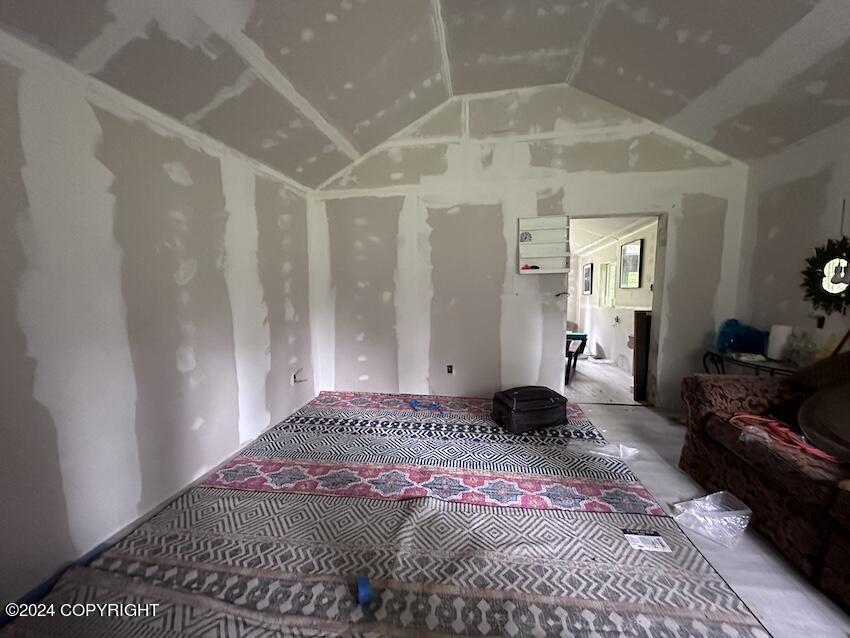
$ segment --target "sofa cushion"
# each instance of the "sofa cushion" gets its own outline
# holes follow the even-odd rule
[[[824,508],[802,503],[783,488],[707,435],[688,431],[679,466],[710,491],[728,490],[753,510],[751,524],[771,540],[790,561],[807,575],[813,577],[820,571],[828,537],[835,525]]]
[[[800,503],[830,509],[835,498],[838,482],[844,478],[850,478],[850,468],[834,462],[823,460],[772,440],[767,434],[754,435],[715,415],[706,422],[705,430],[707,435],[786,491]]]

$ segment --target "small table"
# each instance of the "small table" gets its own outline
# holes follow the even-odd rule
[[[787,376],[792,374],[800,368],[797,364],[789,360],[771,360],[757,361],[743,360],[736,357],[740,353],[730,352],[721,352],[715,349],[708,349],[703,356],[703,365],[706,373],[712,374],[711,366],[716,374],[727,374],[726,363],[755,370],[755,375],[759,376],[761,372],[766,372],[771,376]]]

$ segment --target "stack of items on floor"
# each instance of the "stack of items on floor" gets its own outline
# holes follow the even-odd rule
[[[155,617],[27,618],[11,623],[4,635],[79,636],[398,636],[402,635],[479,636],[687,636],[768,638],[762,627],[620,459],[594,452],[606,442],[576,405],[565,405],[565,424],[521,435],[511,434],[490,420],[491,401],[433,396],[326,393],[274,428],[87,565],[69,570],[44,602],[159,603]],[[353,585],[362,572],[369,576],[373,598],[360,606]]]
[[[680,462],[682,468],[709,490],[729,490],[752,508],[752,524],[771,540],[787,558],[809,578],[846,607],[850,607],[850,465],[841,450],[850,445],[847,411],[838,417],[834,447],[826,447],[827,437],[816,437],[819,424],[808,423],[816,429],[806,432],[807,423],[797,423],[797,413],[803,415],[822,397],[844,396],[850,403],[850,353],[831,357],[784,379],[746,376],[696,375],[683,381],[683,396],[689,409],[688,430]],[[806,441],[805,434],[824,442],[825,451],[815,448]]]

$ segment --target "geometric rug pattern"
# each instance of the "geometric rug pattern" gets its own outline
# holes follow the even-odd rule
[[[574,404],[567,407],[566,424],[519,436],[508,433],[488,418],[490,402],[483,399],[465,399],[430,396],[415,399],[390,395],[327,392],[252,443],[248,448],[216,471],[204,484],[223,488],[399,500],[428,497],[447,501],[531,509],[558,509],[663,515],[663,510],[620,459],[593,453],[594,448],[605,440]],[[413,409],[420,404],[440,408],[428,410]]]
[[[133,594],[161,601],[169,606],[149,635],[255,635],[624,636],[768,637],[765,631],[690,543],[670,518],[644,515],[486,508],[426,499],[390,502],[386,501],[192,488],[92,563],[85,576],[71,572],[51,596],[56,602],[84,597],[110,601]],[[628,527],[658,532],[672,550],[667,554],[632,550],[621,531]],[[368,572],[374,595],[371,605],[359,607],[351,585],[355,574]],[[70,619],[43,619],[38,629],[55,636],[74,622]]]
[[[509,488],[490,490],[488,500],[473,502],[436,496],[401,498],[325,494],[313,483],[291,491],[252,486],[246,468],[261,467],[264,477],[285,488],[293,473],[322,465],[328,471],[315,471],[307,482],[340,481],[339,471],[377,479],[397,470],[396,481],[411,476],[379,461],[392,451],[380,442],[395,441],[398,447],[424,440],[444,452],[417,461],[417,471],[461,477],[488,473],[491,487],[500,480],[530,488],[533,481],[572,481],[578,485],[640,486],[625,464],[581,450],[605,441],[588,423],[574,423],[532,435],[508,436],[488,420],[489,402],[484,400],[325,392],[312,403],[259,438],[237,462],[224,464],[205,486],[190,488],[90,563],[67,571],[42,604],[157,603],[154,616],[21,617],[2,631],[2,636],[92,636],[201,637],[380,636],[639,637],[770,638],[765,630],[676,525],[664,513],[622,502],[601,512],[564,503],[564,507],[509,505]],[[490,442],[514,469],[522,449],[544,459],[522,473],[467,467],[487,460],[475,451]],[[662,539],[668,551],[652,552],[633,548],[624,529]],[[360,572],[368,573],[374,594],[370,604],[358,606],[353,582]],[[459,446],[452,466],[440,442]],[[311,451],[316,455],[348,455],[348,460],[303,457]],[[392,480],[372,485],[393,495]],[[571,406],[570,421],[587,421]],[[218,480],[231,484],[226,490],[212,484]],[[439,409],[420,410],[422,402]]]

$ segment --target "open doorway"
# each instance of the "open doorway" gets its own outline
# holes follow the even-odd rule
[[[616,216],[570,219],[571,270],[569,276],[569,295],[567,307],[567,331],[565,393],[571,401],[580,403],[635,404],[647,402],[650,362],[650,326],[654,299],[658,246],[659,216]]]

